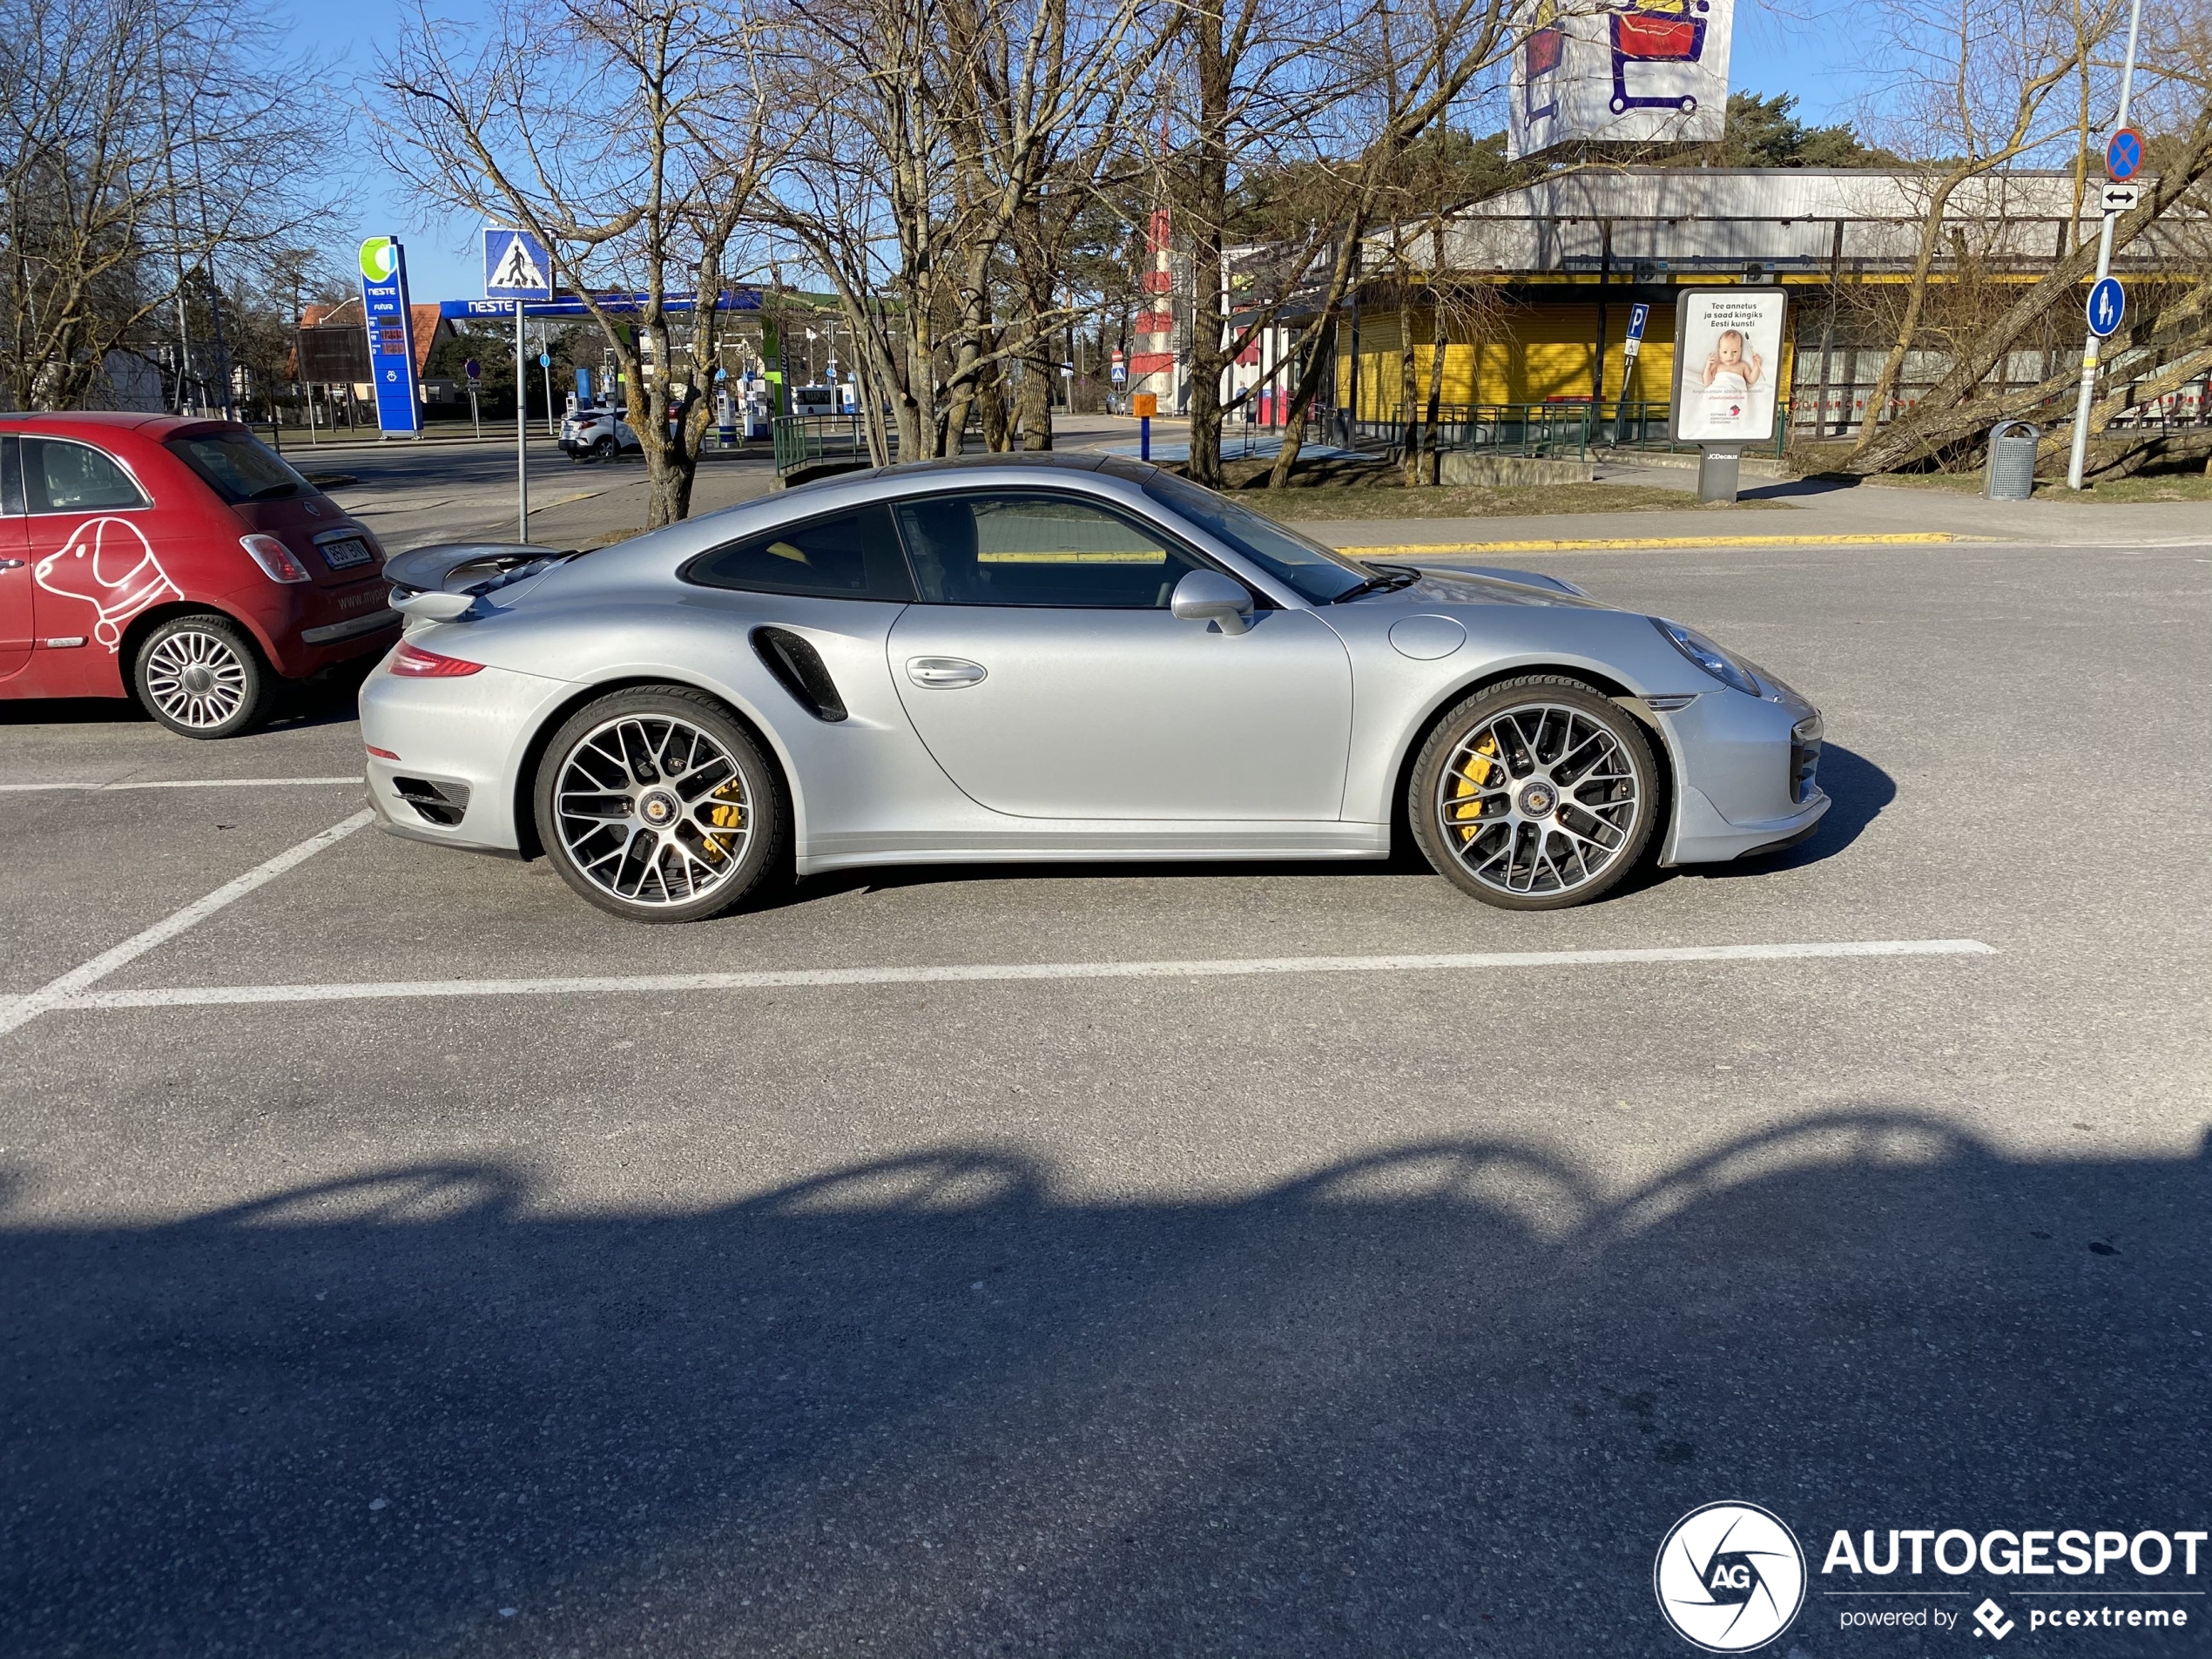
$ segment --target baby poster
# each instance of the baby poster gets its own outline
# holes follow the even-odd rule
[[[1686,290],[1677,299],[1673,431],[1677,440],[1755,442],[1772,439],[1785,334],[1786,294],[1779,288],[1734,287]]]

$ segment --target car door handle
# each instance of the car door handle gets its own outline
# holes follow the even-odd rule
[[[981,664],[964,659],[942,657],[918,657],[908,660],[907,666],[907,678],[916,685],[926,689],[950,689],[975,685],[985,679],[987,671]]]
[[[0,558],[0,570],[10,570],[23,567],[26,562],[18,558]]]

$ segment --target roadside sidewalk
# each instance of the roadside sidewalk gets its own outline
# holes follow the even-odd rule
[[[1622,512],[1448,518],[1374,518],[1302,521],[1298,528],[1330,545],[1386,557],[1386,550],[1447,547],[1459,551],[1574,551],[1663,546],[1770,546],[1963,542],[2049,546],[2189,546],[2212,544],[2212,508],[2200,502],[2097,503],[2046,499],[2005,503],[1935,489],[1803,480],[1749,484],[1742,498],[1774,502],[1777,510],[1747,514],[1689,507]],[[1686,469],[1648,467],[1602,471],[1600,482],[1679,489],[1695,483]]]

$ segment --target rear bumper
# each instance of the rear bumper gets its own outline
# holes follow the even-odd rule
[[[423,680],[398,678],[381,664],[364,682],[359,697],[363,744],[399,758],[365,757],[370,802],[382,826],[412,840],[518,857],[522,844],[517,813],[520,779],[530,735],[544,713],[577,688],[565,682],[490,667],[465,678]]]
[[[397,637],[403,619],[387,603],[390,584],[378,573],[341,586],[259,583],[226,596],[226,605],[249,626],[276,671],[286,678],[302,679],[341,663],[387,651]]]

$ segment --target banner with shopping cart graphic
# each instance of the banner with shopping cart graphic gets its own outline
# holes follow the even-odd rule
[[[1508,131],[1510,153],[1516,158],[1537,154],[1568,144],[1714,141],[1723,134],[1734,0],[1527,0],[1516,16]]]

